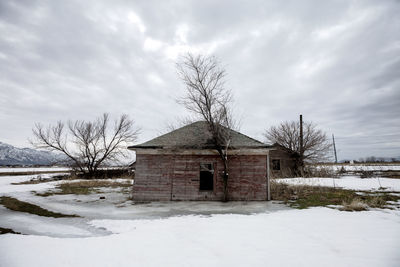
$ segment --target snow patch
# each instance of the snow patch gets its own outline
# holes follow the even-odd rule
[[[380,178],[361,178],[354,176],[347,176],[339,178],[294,178],[276,179],[277,182],[281,182],[286,183],[292,185],[307,185],[314,186],[339,187],[344,189],[370,191],[376,191],[381,190],[380,187],[384,187],[386,191],[400,191],[400,179]]]
[[[102,220],[92,221],[92,224],[119,233],[107,236],[84,238],[53,238],[38,236],[5,235],[0,237],[0,257],[2,265],[9,266],[186,266],[331,266],[398,266],[400,259],[399,251],[400,247],[400,217],[396,211],[372,211],[353,213],[342,212],[326,208],[315,208],[304,210],[288,210],[268,214],[246,215],[215,215],[210,217],[194,216],[175,217],[157,220]]]

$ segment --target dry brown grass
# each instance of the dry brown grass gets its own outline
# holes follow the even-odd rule
[[[304,177],[310,178],[313,177],[330,178],[339,176],[338,175],[338,173],[333,168],[324,166],[317,166],[309,165],[311,166],[306,166],[305,171]]]
[[[341,210],[351,211],[360,210],[364,210],[368,207],[375,208],[388,208],[388,201],[396,201],[400,200],[400,197],[389,193],[389,192],[382,193],[366,192],[362,195],[353,190],[346,190],[338,188],[316,186],[298,185],[290,185],[271,180],[271,199],[282,201],[292,207],[302,209],[317,206],[340,205],[344,206]]]
[[[65,171],[22,171],[20,172],[16,171],[14,172],[0,172],[0,176],[15,176],[32,175],[48,174],[59,173],[65,173]]]
[[[44,209],[39,206],[10,197],[3,196],[1,197],[0,198],[0,204],[11,210],[15,211],[24,212],[41,216],[58,218],[65,217],[80,217],[76,215],[61,214],[63,213],[54,212]]]
[[[53,181],[68,180],[78,179],[79,178],[68,175],[57,175],[50,178],[44,178],[40,175],[37,176],[27,181],[24,181],[15,183],[11,183],[12,185],[16,185],[33,184],[37,184],[51,182]]]
[[[387,196],[375,196],[371,198],[368,203],[369,206],[375,208],[383,208],[386,204],[387,201],[391,201],[388,199],[389,200],[385,200],[385,197]]]
[[[129,180],[121,182],[122,181],[110,180],[82,180],[84,181],[66,182],[62,183],[61,185],[66,186],[78,188],[77,187],[83,188],[102,187],[124,187],[129,186],[131,185],[131,181]]]
[[[101,188],[126,188],[132,186],[131,180],[126,178],[126,181],[120,181],[109,179],[111,180],[90,180],[70,181],[66,181],[57,185],[56,190],[52,190],[42,193],[36,193],[36,195],[46,197],[46,196],[55,195],[75,194],[82,195],[82,194],[99,193]]]
[[[363,211],[368,209],[368,205],[362,200],[359,198],[355,198],[350,201],[343,201],[342,205],[343,207],[338,210],[347,211]]]
[[[38,174],[37,176],[27,181],[18,182],[16,183],[12,183],[13,185],[32,184],[46,183],[48,182],[64,180],[69,181],[74,180],[78,180],[97,181],[103,179],[103,180],[107,179],[125,179],[130,180],[134,179],[134,172],[129,172],[125,169],[121,170],[117,169],[115,170],[101,170],[94,176],[90,176],[83,174],[75,173],[77,172],[72,172],[68,174],[62,174],[53,176],[50,178],[43,178],[42,174],[34,173],[31,174]],[[46,173],[48,172],[43,172]]]
[[[0,235],[5,234],[21,234],[20,232],[16,232],[13,230],[9,228],[6,228],[0,227]]]

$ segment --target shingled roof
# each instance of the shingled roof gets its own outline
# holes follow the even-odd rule
[[[128,147],[129,149],[142,148],[163,148],[206,149],[213,148],[212,137],[207,124],[205,121],[198,121],[163,135],[141,144]],[[245,148],[266,148],[270,146],[236,131],[229,129],[231,137],[230,148],[234,149]]]

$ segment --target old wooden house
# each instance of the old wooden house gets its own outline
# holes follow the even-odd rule
[[[183,127],[153,139],[145,143],[129,147],[129,149],[136,151],[136,166],[135,179],[133,187],[133,200],[138,201],[201,200],[223,200],[223,164],[211,141],[211,135],[205,122],[199,121]],[[229,171],[228,188],[228,200],[269,200],[269,180],[271,176],[279,176],[281,171],[292,166],[288,153],[277,146],[268,145],[235,131],[229,129],[231,138],[230,146],[228,152]]]

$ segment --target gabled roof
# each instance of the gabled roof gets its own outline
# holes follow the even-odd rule
[[[212,135],[209,129],[208,124],[204,121],[198,121],[175,130],[169,133],[160,136],[141,144],[128,147],[129,149],[142,148],[163,148],[206,149],[213,148]],[[229,147],[232,149],[247,148],[267,148],[272,147],[259,141],[233,130],[228,129],[231,139]]]

